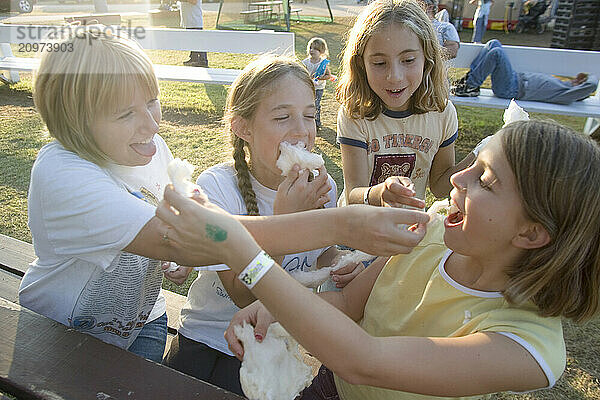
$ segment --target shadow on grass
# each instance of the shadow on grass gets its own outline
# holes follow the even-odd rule
[[[322,126],[322,128],[317,132],[317,136],[323,139],[324,141],[333,146],[338,147],[336,131],[333,129],[328,127]]]
[[[30,107],[34,107],[31,91],[26,89],[17,87],[14,85],[8,85],[0,83],[0,106]]]

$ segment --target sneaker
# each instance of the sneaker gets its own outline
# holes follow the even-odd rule
[[[209,63],[197,60],[190,59],[188,60],[183,62],[184,67],[185,66],[198,67],[202,67],[207,68]]]
[[[460,97],[475,97],[479,96],[480,92],[480,87],[474,87],[465,83],[463,84],[458,84],[452,87],[451,91],[453,95]]]

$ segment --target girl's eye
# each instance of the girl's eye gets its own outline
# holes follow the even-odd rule
[[[481,177],[479,179],[480,186],[485,190],[491,190],[492,187],[495,182],[495,180],[483,179],[485,178]]]
[[[310,115],[305,115],[305,118],[311,119],[315,119],[315,115],[313,114],[308,114]]]
[[[415,58],[408,58],[410,59],[406,59],[405,58],[404,63],[412,63],[417,59]]]
[[[278,121],[282,121],[288,118],[288,116],[286,115],[284,116],[279,116],[274,118],[274,120]]]
[[[123,114],[118,117],[118,120],[123,120],[128,118],[134,114],[132,113],[134,112],[131,111],[127,112]]]

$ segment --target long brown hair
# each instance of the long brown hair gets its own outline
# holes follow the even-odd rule
[[[508,271],[510,279],[504,295],[510,301],[518,304],[531,299],[545,316],[564,316],[578,322],[590,319],[598,310],[600,283],[600,147],[591,139],[553,122],[537,121],[514,122],[501,131],[503,149],[516,178],[517,185],[527,214],[530,219],[541,224],[549,234],[551,241],[544,247],[528,251],[522,260]]]
[[[353,118],[361,118],[374,119],[384,110],[385,105],[382,101],[369,86],[363,57],[367,43],[373,34],[390,25],[397,25],[405,27],[413,32],[418,38],[422,47],[425,60],[422,82],[411,97],[410,104],[410,109],[413,113],[420,114],[432,111],[442,112],[446,107],[448,99],[448,84],[445,65],[440,46],[430,20],[418,2],[414,0],[377,0],[368,5],[358,17],[349,35],[343,54],[340,77],[336,92],[336,99],[344,108],[347,114]]]

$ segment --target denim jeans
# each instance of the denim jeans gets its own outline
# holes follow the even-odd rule
[[[302,391],[298,400],[340,400],[335,383],[332,372],[324,366],[322,365],[312,382],[311,385]]]
[[[167,335],[167,314],[165,313],[160,317],[144,325],[138,336],[130,346],[129,345],[128,351],[150,360],[160,363],[162,360],[165,348]]]
[[[315,108],[316,106],[315,121],[318,128],[321,124],[320,114],[321,108],[321,101],[324,91],[324,89],[316,89],[315,92]]]
[[[472,42],[477,43],[481,43],[484,35],[487,28],[488,19],[488,15],[484,15],[482,16],[478,16],[478,18],[473,22],[473,26],[474,30],[473,31]]]
[[[519,90],[518,75],[513,69],[510,62],[499,41],[495,39],[489,40],[473,61],[466,82],[469,86],[478,87],[483,83],[487,76],[491,75],[492,87],[495,96],[506,99],[517,98]]]

